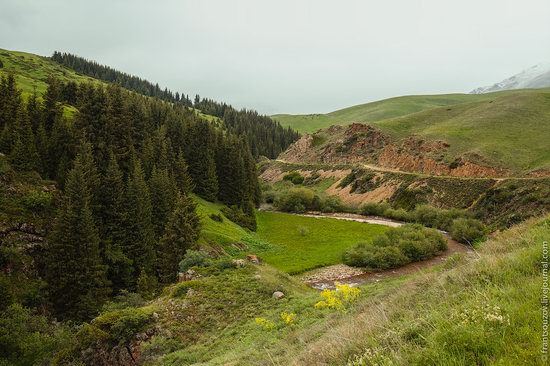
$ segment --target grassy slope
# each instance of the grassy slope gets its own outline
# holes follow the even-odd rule
[[[487,95],[454,94],[436,95],[406,96],[391,98],[383,100],[354,106],[325,114],[294,115],[280,114],[272,117],[277,120],[284,126],[289,126],[301,132],[313,132],[319,129],[328,127],[332,125],[344,125],[353,122],[357,122],[372,123],[386,119],[398,117],[413,113],[440,107],[475,101],[484,100],[491,97]]]
[[[500,95],[490,100],[456,105],[451,107],[434,109],[380,122],[376,126],[400,139],[414,133],[431,139],[441,139],[450,143],[449,158],[468,152],[479,153],[492,162],[505,167],[520,171],[546,167],[550,167],[550,150],[547,143],[550,138],[550,89],[522,91]]]
[[[550,150],[547,143],[550,138],[550,89],[512,91],[480,95],[457,95],[395,98],[353,107],[317,117],[306,117],[295,116],[279,118],[282,123],[308,132],[334,124],[347,124],[353,122],[368,122],[399,139],[414,134],[428,138],[444,140],[451,145],[446,158],[450,161],[465,153],[476,153],[482,155],[489,163],[518,172],[550,167]]]
[[[49,75],[54,75],[62,81],[89,82],[103,83],[95,79],[78,74],[72,70],[68,69],[45,57],[23,52],[11,51],[0,49],[0,59],[3,63],[3,67],[0,71],[0,75],[6,74],[10,72],[14,73],[19,87],[25,93],[32,93],[35,88],[38,94],[42,94],[47,88],[47,80]]]
[[[550,217],[545,220],[533,220],[505,232],[485,243],[478,249],[479,259],[466,261],[462,256],[453,256],[439,269],[407,278],[402,278],[361,286],[362,295],[358,303],[347,313],[332,312],[321,317],[318,312],[296,306],[297,301],[305,305],[309,300],[292,299],[289,304],[294,304],[298,321],[292,331],[263,331],[253,342],[248,337],[246,344],[237,343],[235,347],[203,365],[235,364],[244,365],[346,365],[348,360],[363,356],[364,362],[351,365],[385,364],[402,365],[486,365],[490,364],[511,365],[543,365],[540,355],[541,340],[540,267],[542,241],[550,235]]]
[[[239,242],[245,237],[249,235],[247,231],[241,227],[227,219],[220,223],[211,219],[209,216],[213,214],[217,215],[221,213],[220,209],[224,207],[222,204],[209,202],[195,195],[194,196],[195,202],[197,202],[197,211],[201,218],[202,227],[201,234],[200,243],[204,245],[207,241],[222,244],[227,244]]]
[[[374,236],[379,235],[387,229],[383,226],[325,218],[302,217],[294,215],[270,212],[258,212],[257,216],[258,224],[258,235],[261,239],[273,244],[273,247],[259,253],[266,262],[287,273],[297,273],[323,266],[341,263],[341,255],[346,248],[361,242],[370,242]]]

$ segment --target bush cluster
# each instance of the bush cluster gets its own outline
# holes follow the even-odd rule
[[[392,208],[387,202],[380,203],[367,203],[360,207],[360,214],[367,215],[380,216],[400,221],[421,224],[428,227],[435,228],[449,232],[454,240],[467,244],[472,244],[476,241],[484,238],[487,232],[486,226],[480,221],[472,217],[472,214],[464,210],[456,209],[441,209],[428,205],[417,205],[413,211],[407,211],[401,208],[397,209]]]
[[[240,208],[234,205],[235,206],[221,208],[221,211],[227,218],[240,226],[248,229],[252,231],[256,231],[257,227],[256,219],[254,213],[252,212],[248,214],[246,213]]]
[[[298,185],[303,183],[305,178],[298,172],[297,171],[293,171],[283,176],[283,180],[289,181],[293,183],[294,185]]]
[[[310,189],[299,187],[301,188],[293,188],[275,197],[273,204],[276,209],[286,212],[301,213],[308,211],[337,212],[346,210],[345,206],[338,197],[330,196],[323,198],[317,195]]]
[[[429,229],[417,224],[410,224],[397,228],[391,228],[382,235],[375,238],[372,244],[360,244],[347,250],[343,255],[343,260],[345,264],[357,267],[363,267],[371,269],[386,269],[395,268],[411,262],[428,259],[447,249],[447,244],[445,239],[442,234],[433,229]]]

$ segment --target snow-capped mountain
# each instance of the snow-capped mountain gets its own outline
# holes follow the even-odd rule
[[[539,64],[531,67],[517,74],[491,86],[481,87],[469,92],[473,94],[479,94],[513,89],[532,88],[541,88],[550,87],[550,63],[545,64]]]

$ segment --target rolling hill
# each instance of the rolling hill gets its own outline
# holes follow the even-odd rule
[[[419,97],[401,97],[353,107],[325,115],[277,117],[281,123],[291,125],[301,131],[310,131],[331,125],[346,125],[356,121],[371,124],[398,141],[402,141],[412,135],[429,140],[441,140],[450,145],[442,158],[449,163],[461,156],[468,155],[481,157],[485,164],[508,170],[512,173],[517,174],[550,167],[550,153],[547,142],[550,138],[550,89],[544,89],[510,91],[478,95],[458,95]],[[316,134],[328,139],[327,130]]]
[[[396,97],[350,107],[325,114],[313,114],[301,115],[279,114],[271,117],[280,122],[284,126],[288,126],[301,132],[313,132],[319,129],[328,127],[332,125],[345,125],[354,122],[373,123],[390,118],[394,118],[413,113],[440,107],[475,101],[485,100],[492,97],[485,95],[451,94],[445,95],[430,95],[408,96]]]

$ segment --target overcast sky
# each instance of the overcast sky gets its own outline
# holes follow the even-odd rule
[[[246,0],[164,0],[148,1],[126,0],[0,0],[0,48],[50,55],[55,50],[70,52],[145,78],[177,91],[209,97],[243,107],[254,108],[264,113],[302,113],[325,112],[356,104],[399,95],[467,92],[476,87],[491,84],[540,62],[550,62],[550,0]]]

